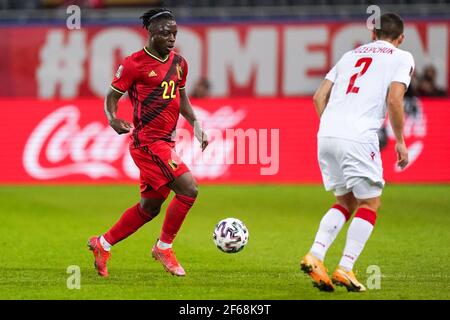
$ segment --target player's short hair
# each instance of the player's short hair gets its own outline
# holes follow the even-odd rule
[[[160,8],[156,9],[151,9],[145,12],[140,18],[141,19],[142,19],[143,28],[144,28],[148,29],[151,24],[151,23],[159,21],[165,19],[171,20],[175,20],[173,13],[171,10],[164,8]]]
[[[404,29],[404,24],[402,18],[398,14],[392,13],[384,13],[380,18],[380,29],[375,28],[375,32],[378,39],[385,39],[394,40],[398,38],[403,33]]]

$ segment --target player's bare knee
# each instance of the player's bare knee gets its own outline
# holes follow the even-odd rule
[[[374,202],[374,211],[378,211],[381,206],[381,202],[380,198],[377,198]]]
[[[154,217],[155,217],[160,213],[161,209],[161,205],[155,204],[148,201],[142,200],[141,199],[140,205],[141,203],[141,207],[145,213],[146,213],[153,218]]]
[[[153,217],[155,217],[160,213],[161,209],[161,207],[159,206],[150,206],[152,207],[148,207],[144,209],[145,212],[149,214]]]
[[[196,184],[191,184],[183,190],[184,195],[188,196],[192,198],[196,198],[198,194],[198,188]]]
[[[376,210],[374,211],[378,211],[381,206],[381,199],[378,199],[376,205]]]
[[[198,188],[196,184],[197,183],[190,183],[180,186],[176,186],[178,185],[172,186],[172,190],[177,194],[190,197],[192,198],[196,198],[198,194]]]

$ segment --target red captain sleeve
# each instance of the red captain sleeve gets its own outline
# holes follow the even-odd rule
[[[111,88],[118,93],[123,94],[129,89],[135,80],[136,74],[135,68],[134,68],[130,57],[126,57],[122,63],[118,68],[111,84]]]
[[[187,62],[183,57],[183,62],[181,67],[182,69],[182,75],[181,80],[178,87],[179,89],[183,89],[185,88],[188,71],[188,66]]]

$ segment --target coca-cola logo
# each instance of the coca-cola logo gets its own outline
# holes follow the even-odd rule
[[[82,126],[80,123],[81,111],[76,105],[67,105],[59,108],[45,117],[35,128],[30,135],[25,145],[23,155],[23,165],[27,173],[35,179],[44,180],[55,179],[72,175],[84,175],[92,179],[108,178],[119,179],[139,179],[139,171],[135,165],[128,151],[128,135],[118,135],[107,125],[98,121],[93,121]],[[235,155],[235,149],[233,140],[223,133],[229,128],[233,128],[245,118],[245,112],[233,109],[229,106],[224,106],[211,113],[196,106],[196,113],[209,136],[213,138],[206,151],[202,152],[200,147],[192,135],[192,129],[183,128],[185,120],[181,117],[177,134],[177,151],[183,160],[191,169],[194,175],[200,178],[214,179],[224,174],[232,163],[223,161]]]
[[[70,175],[81,174],[93,179],[104,177],[113,178],[119,178],[122,174],[112,163],[123,157],[127,136],[119,136],[110,128],[99,122],[92,122],[83,127],[79,126],[80,111],[76,105],[66,105],[56,110],[41,121],[32,132],[25,146],[23,156],[23,165],[28,174],[34,178],[43,180],[54,179]]]

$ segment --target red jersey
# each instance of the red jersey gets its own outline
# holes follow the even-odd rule
[[[188,66],[186,60],[181,56],[173,51],[163,60],[153,55],[145,47],[144,49],[134,53],[124,59],[123,63],[119,66],[111,85],[112,89],[122,94],[128,91],[129,96],[134,109],[133,118],[134,129],[132,133],[132,145],[136,148],[150,144],[156,140],[172,141],[180,110],[179,101],[180,101],[178,89],[184,89],[188,70]]]

